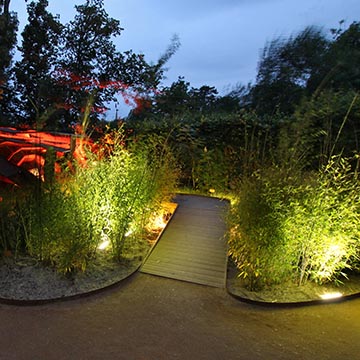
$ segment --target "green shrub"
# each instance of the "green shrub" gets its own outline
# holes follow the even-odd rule
[[[297,245],[298,267],[297,279],[300,285],[308,279],[321,283],[328,281],[338,281],[342,276],[346,276],[344,270],[356,266],[360,253],[360,231],[358,226],[360,218],[360,184],[358,178],[351,170],[349,160],[339,157],[333,157],[308,184],[303,184],[299,190],[302,194],[301,198],[292,202],[289,216],[286,222],[286,238]]]
[[[19,213],[21,213],[22,225],[25,236],[26,249],[29,254],[43,262],[53,265],[61,272],[66,273],[78,270],[84,270],[95,246],[94,238],[90,236],[86,230],[86,220],[83,216],[82,209],[76,200],[76,192],[69,192],[69,187],[74,185],[74,179],[68,177],[68,184],[65,188],[55,184],[50,189],[39,183],[40,189],[30,195],[27,199],[27,203],[22,205],[19,209]]]
[[[154,134],[163,134],[167,139],[173,150],[181,171],[180,176],[180,185],[186,188],[207,193],[210,189],[214,189],[218,192],[228,192],[233,189],[238,177],[253,172],[258,166],[266,161],[274,144],[272,137],[271,124],[272,119],[260,119],[254,112],[242,111],[240,113],[228,114],[215,113],[197,117],[186,115],[172,118],[154,119],[148,119],[140,124],[132,122],[128,125],[133,126],[135,133],[139,136],[147,137]]]
[[[0,196],[1,199],[0,204],[0,258],[3,254],[12,252],[16,253],[20,249],[22,245],[22,240],[23,236],[21,227],[18,226],[21,220],[16,209],[18,201],[16,200],[17,195],[15,192],[11,194],[12,199],[9,199],[9,196]]]
[[[96,254],[100,245],[107,243],[112,256],[119,261],[131,260],[147,244],[142,236],[143,229],[154,212],[158,211],[162,201],[167,200],[175,187],[176,173],[170,150],[158,139],[152,143],[152,147],[147,144],[138,144],[130,150],[125,148],[122,132],[113,134],[113,145],[105,158],[89,153],[86,166],[77,166],[74,174],[68,173],[61,182],[49,184],[39,182],[38,186],[30,192],[18,208],[14,210],[19,221],[15,221],[14,225],[23,235],[23,244],[30,255],[57,268],[60,272],[67,273],[79,270],[84,271],[88,263]],[[7,234],[11,231],[2,226],[2,233]],[[162,152],[153,151],[156,146],[161,148]],[[7,246],[14,246],[12,240]]]
[[[254,289],[292,279],[302,285],[307,279],[321,283],[328,281],[339,281],[342,276],[346,276],[344,270],[358,266],[360,251],[359,229],[360,203],[360,182],[352,171],[348,160],[334,156],[319,173],[296,174],[291,171],[273,167],[265,169],[242,181],[238,202],[233,208],[229,219],[231,228],[229,245],[230,253],[237,264],[242,278],[246,279],[249,287]]]
[[[253,290],[282,281],[290,277],[294,267],[291,248],[284,235],[284,222],[286,218],[286,207],[289,203],[292,188],[290,184],[294,179],[284,170],[276,168],[270,168],[243,179],[238,195],[238,201],[233,205],[229,218],[230,225],[229,252],[237,264],[242,278],[246,280],[248,287]]]

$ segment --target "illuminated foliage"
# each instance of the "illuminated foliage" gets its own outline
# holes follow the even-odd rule
[[[100,245],[108,243],[108,254],[120,262],[132,261],[136,256],[142,256],[147,246],[147,242],[143,235],[146,225],[159,210],[163,200],[167,201],[173,192],[176,180],[176,173],[171,153],[161,138],[155,139],[153,144],[136,143],[130,150],[125,148],[124,134],[120,131],[111,134],[111,142],[107,140],[112,149],[105,154],[101,152],[96,155],[88,153],[86,166],[75,166],[75,173],[63,173],[59,182],[45,183],[40,182],[32,189],[25,189],[19,193],[15,204],[11,202],[0,202],[0,253],[3,254],[8,251],[15,256],[24,252],[41,261],[52,266],[62,273],[70,273],[76,271],[84,271],[89,261],[96,256]],[[158,152],[154,150],[154,146],[162,150]]]
[[[309,280],[321,283],[334,280],[339,281],[346,276],[347,269],[357,268],[360,257],[360,234],[358,226],[360,214],[360,183],[357,175],[352,172],[348,160],[334,156],[319,173],[301,175],[288,169],[272,168],[262,170],[250,177],[243,180],[239,194],[239,201],[233,208],[231,217],[232,229],[230,233],[230,253],[238,265],[241,277],[247,281],[250,288],[254,289],[291,279],[301,284]]]

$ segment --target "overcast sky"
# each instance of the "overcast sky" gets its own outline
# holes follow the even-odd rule
[[[331,28],[338,28],[340,20],[345,20],[345,28],[355,21],[360,21],[360,0],[105,0],[105,8],[110,16],[119,20],[124,30],[122,34],[116,41],[119,50],[127,50],[131,49],[135,52],[143,52],[147,60],[155,62],[168,46],[173,34],[178,34],[182,46],[168,63],[167,79],[164,84],[168,85],[177,80],[180,75],[194,87],[205,85],[215,86],[221,95],[238,83],[246,84],[255,80],[257,65],[260,53],[266,42],[280,36],[287,37],[302,30],[309,25],[321,26],[326,33]],[[49,11],[60,16],[61,23],[65,23],[74,17],[74,4],[82,4],[86,0],[49,0]],[[21,27],[25,24],[27,16],[25,0],[11,0],[11,10],[18,12]]]

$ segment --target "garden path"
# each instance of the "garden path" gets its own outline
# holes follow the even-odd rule
[[[129,281],[123,282],[116,287],[100,294],[73,301],[68,301],[32,307],[23,307],[0,304],[0,360],[160,360],[294,360],[331,360],[358,359],[360,352],[360,299],[333,304],[292,308],[261,307],[237,301],[228,295],[224,289],[198,285],[145,274],[138,273]]]
[[[228,202],[215,198],[191,195],[177,195],[175,202],[179,205],[166,229],[152,252],[142,267],[140,271],[144,273],[216,287],[224,288],[226,283],[226,275],[227,257],[225,233],[226,227],[224,217],[228,208]]]

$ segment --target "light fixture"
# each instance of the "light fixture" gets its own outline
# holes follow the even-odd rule
[[[327,300],[334,299],[342,297],[342,293],[338,292],[328,292],[330,293],[325,293],[319,296],[324,300]]]
[[[104,250],[110,245],[110,241],[108,240],[104,240],[103,243],[102,241],[98,247],[99,250]]]

